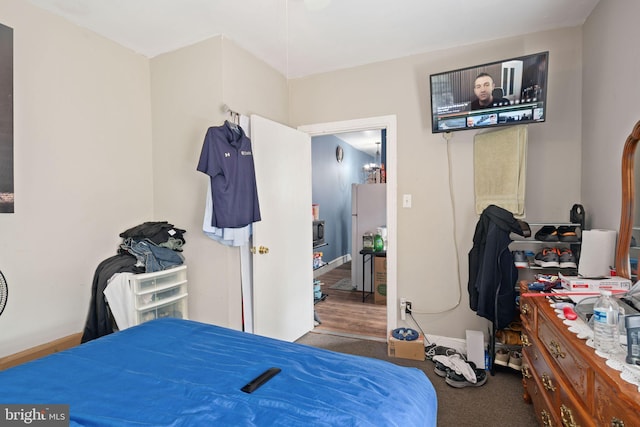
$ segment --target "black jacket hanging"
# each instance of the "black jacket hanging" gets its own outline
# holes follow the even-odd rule
[[[509,246],[512,241],[510,237],[511,232],[523,236],[527,236],[528,225],[514,218],[512,213],[495,205],[490,205],[482,212],[473,237],[473,246],[469,254],[469,280],[468,287],[470,306],[480,316],[492,321],[497,329],[505,328],[513,319],[516,313],[515,290],[518,275]]]

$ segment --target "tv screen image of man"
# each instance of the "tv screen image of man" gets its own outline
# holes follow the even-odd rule
[[[471,110],[477,110],[495,107],[510,105],[510,101],[502,96],[498,97],[494,96],[494,89],[496,89],[493,79],[488,73],[479,73],[474,82],[474,92],[476,99],[471,102]]]

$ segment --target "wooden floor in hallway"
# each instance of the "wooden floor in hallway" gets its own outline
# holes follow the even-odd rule
[[[326,297],[322,300],[315,303],[316,314],[321,323],[313,331],[355,335],[368,336],[382,339],[386,339],[386,305],[375,304],[373,295],[368,295],[363,303],[362,296],[362,291],[332,289],[331,287],[342,279],[351,279],[351,262],[348,262],[318,277],[322,284],[321,291]]]

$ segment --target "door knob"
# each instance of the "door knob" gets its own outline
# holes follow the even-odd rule
[[[258,250],[259,253],[261,254],[265,254],[269,253],[269,248],[264,246],[260,246]]]

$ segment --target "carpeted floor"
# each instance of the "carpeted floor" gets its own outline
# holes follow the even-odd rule
[[[446,384],[443,378],[436,375],[433,370],[433,362],[426,360],[424,362],[404,359],[388,358],[386,342],[351,338],[340,336],[310,332],[296,342],[303,344],[339,352],[385,360],[402,366],[415,367],[422,370],[434,385],[438,398],[438,427],[461,427],[465,426],[474,427],[496,426],[525,427],[538,425],[532,405],[525,403],[522,398],[523,392],[521,374],[508,368],[497,367],[495,375],[489,377],[486,383],[480,387],[469,387],[457,389]]]

